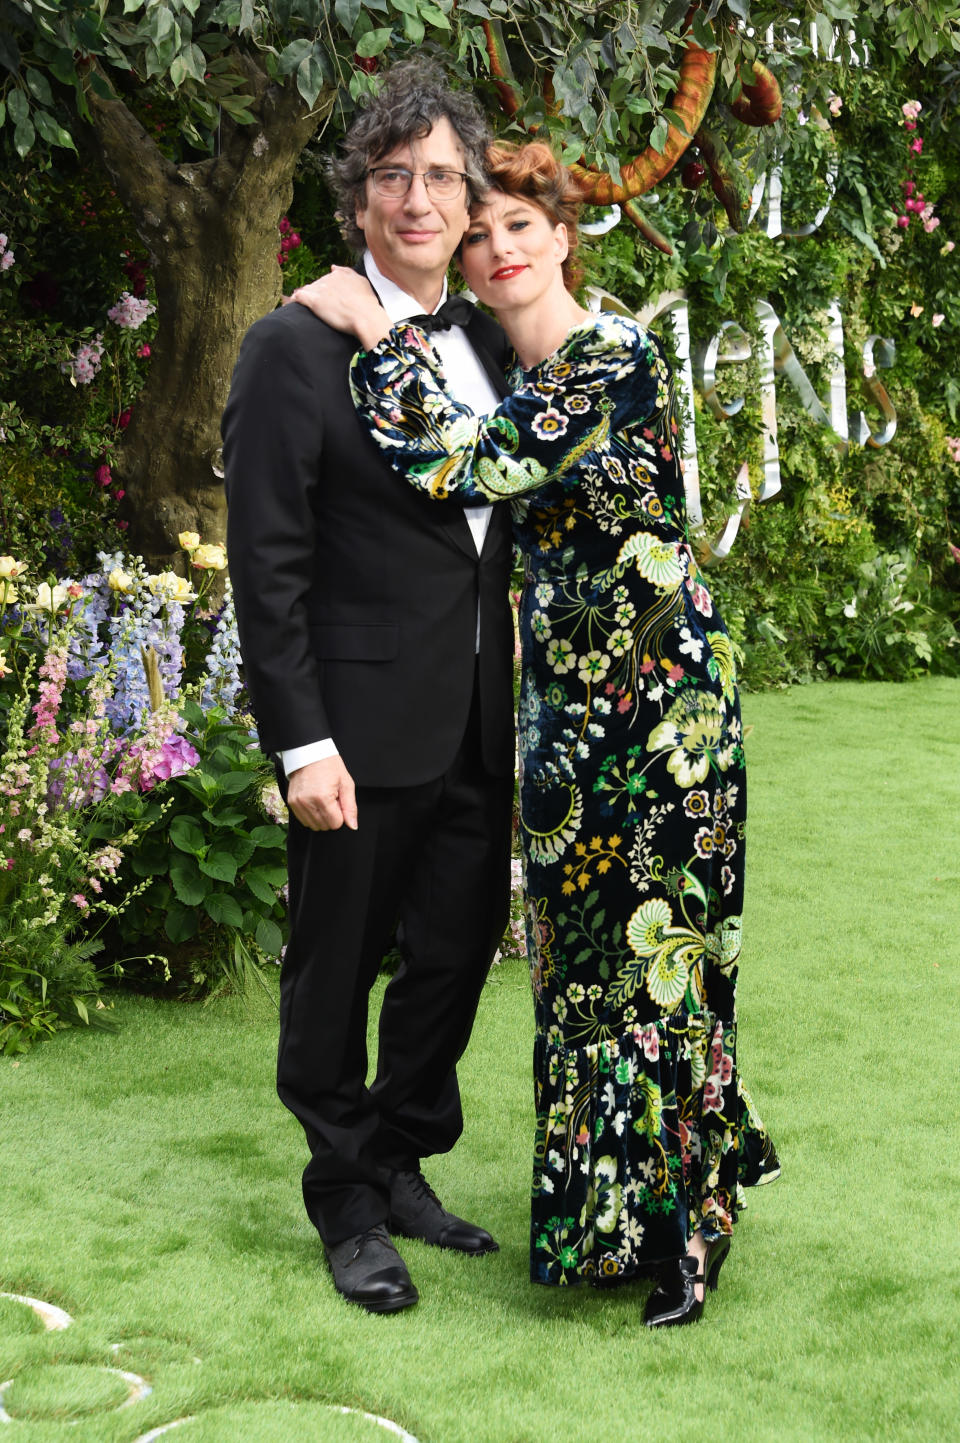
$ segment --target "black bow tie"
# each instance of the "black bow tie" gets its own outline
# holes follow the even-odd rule
[[[473,313],[473,305],[464,295],[455,295],[448,298],[435,313],[414,315],[407,318],[410,323],[416,325],[428,333],[448,329],[454,326],[465,327],[469,322]]]

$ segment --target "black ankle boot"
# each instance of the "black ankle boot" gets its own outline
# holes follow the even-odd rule
[[[648,1300],[645,1312],[645,1322],[648,1327],[676,1326],[695,1322],[702,1316],[705,1298],[697,1298],[696,1287],[700,1285],[713,1291],[717,1288],[719,1272],[730,1249],[730,1237],[724,1236],[709,1245],[702,1272],[698,1272],[696,1259],[688,1254],[661,1271],[658,1284]]]

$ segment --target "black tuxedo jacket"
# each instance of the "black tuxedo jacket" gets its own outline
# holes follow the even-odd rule
[[[477,610],[480,614],[480,697],[484,761],[494,775],[507,775],[514,766],[512,683],[513,635],[508,590],[513,545],[508,507],[496,504],[480,557],[460,504],[423,497],[389,470],[356,418],[348,384],[348,365],[357,341],[328,327],[303,306],[290,303],[254,323],[242,343],[222,424],[228,512],[228,553],[244,668],[263,750],[270,754],[331,736],[358,785],[410,786],[436,778],[447,769],[463,736],[474,683]],[[504,394],[505,337],[493,321],[477,310],[466,332],[499,393]]]

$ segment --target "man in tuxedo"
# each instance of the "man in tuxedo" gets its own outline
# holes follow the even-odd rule
[[[242,344],[223,421],[229,557],[246,678],[264,751],[276,758],[289,809],[289,942],[282,969],[278,1092],[303,1125],[311,1155],[302,1177],[306,1211],[322,1237],[336,1288],[372,1312],[395,1312],[419,1298],[391,1234],[475,1254],[497,1250],[489,1232],[446,1211],[422,1175],[421,1159],[451,1149],[463,1129],[456,1065],[468,1042],[482,986],[507,921],[513,777],[512,626],[507,592],[513,549],[505,506],[471,509],[425,498],[392,475],[357,422],[348,388],[348,365],[357,343],[292,303],[255,322]],[[347,237],[363,253],[361,265],[393,321],[437,311],[446,296],[446,268],[466,229],[470,201],[482,191],[486,125],[472,97],[448,91],[437,67],[416,59],[396,67],[352,127],[332,173]],[[468,306],[466,325],[435,331],[453,393],[477,412],[490,411],[504,392],[505,338],[490,318]],[[403,959],[384,992],[375,1080],[366,1085],[368,995],[399,922]]]

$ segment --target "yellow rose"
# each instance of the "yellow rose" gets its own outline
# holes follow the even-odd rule
[[[200,544],[200,537],[198,533],[190,531],[184,531],[179,533],[178,540],[180,547],[189,552],[195,551]]]
[[[165,599],[185,603],[195,599],[195,594],[192,589],[190,582],[170,570],[147,578],[147,583],[152,593]]]
[[[26,569],[26,563],[17,562],[12,556],[0,556],[0,579],[12,579],[22,574]]]
[[[134,581],[132,576],[121,568],[116,568],[108,575],[108,586],[113,591],[129,595],[134,589]]]
[[[195,568],[202,569],[222,570],[226,567],[227,561],[225,547],[221,543],[198,545],[193,551],[191,557],[191,563]]]
[[[12,582],[4,578],[0,578],[0,604],[4,605],[15,603],[18,599],[18,593],[16,588]]]
[[[70,599],[66,585],[56,583],[52,589],[46,581],[37,585],[34,602],[28,605],[29,610],[40,610],[53,613],[64,608]]]

